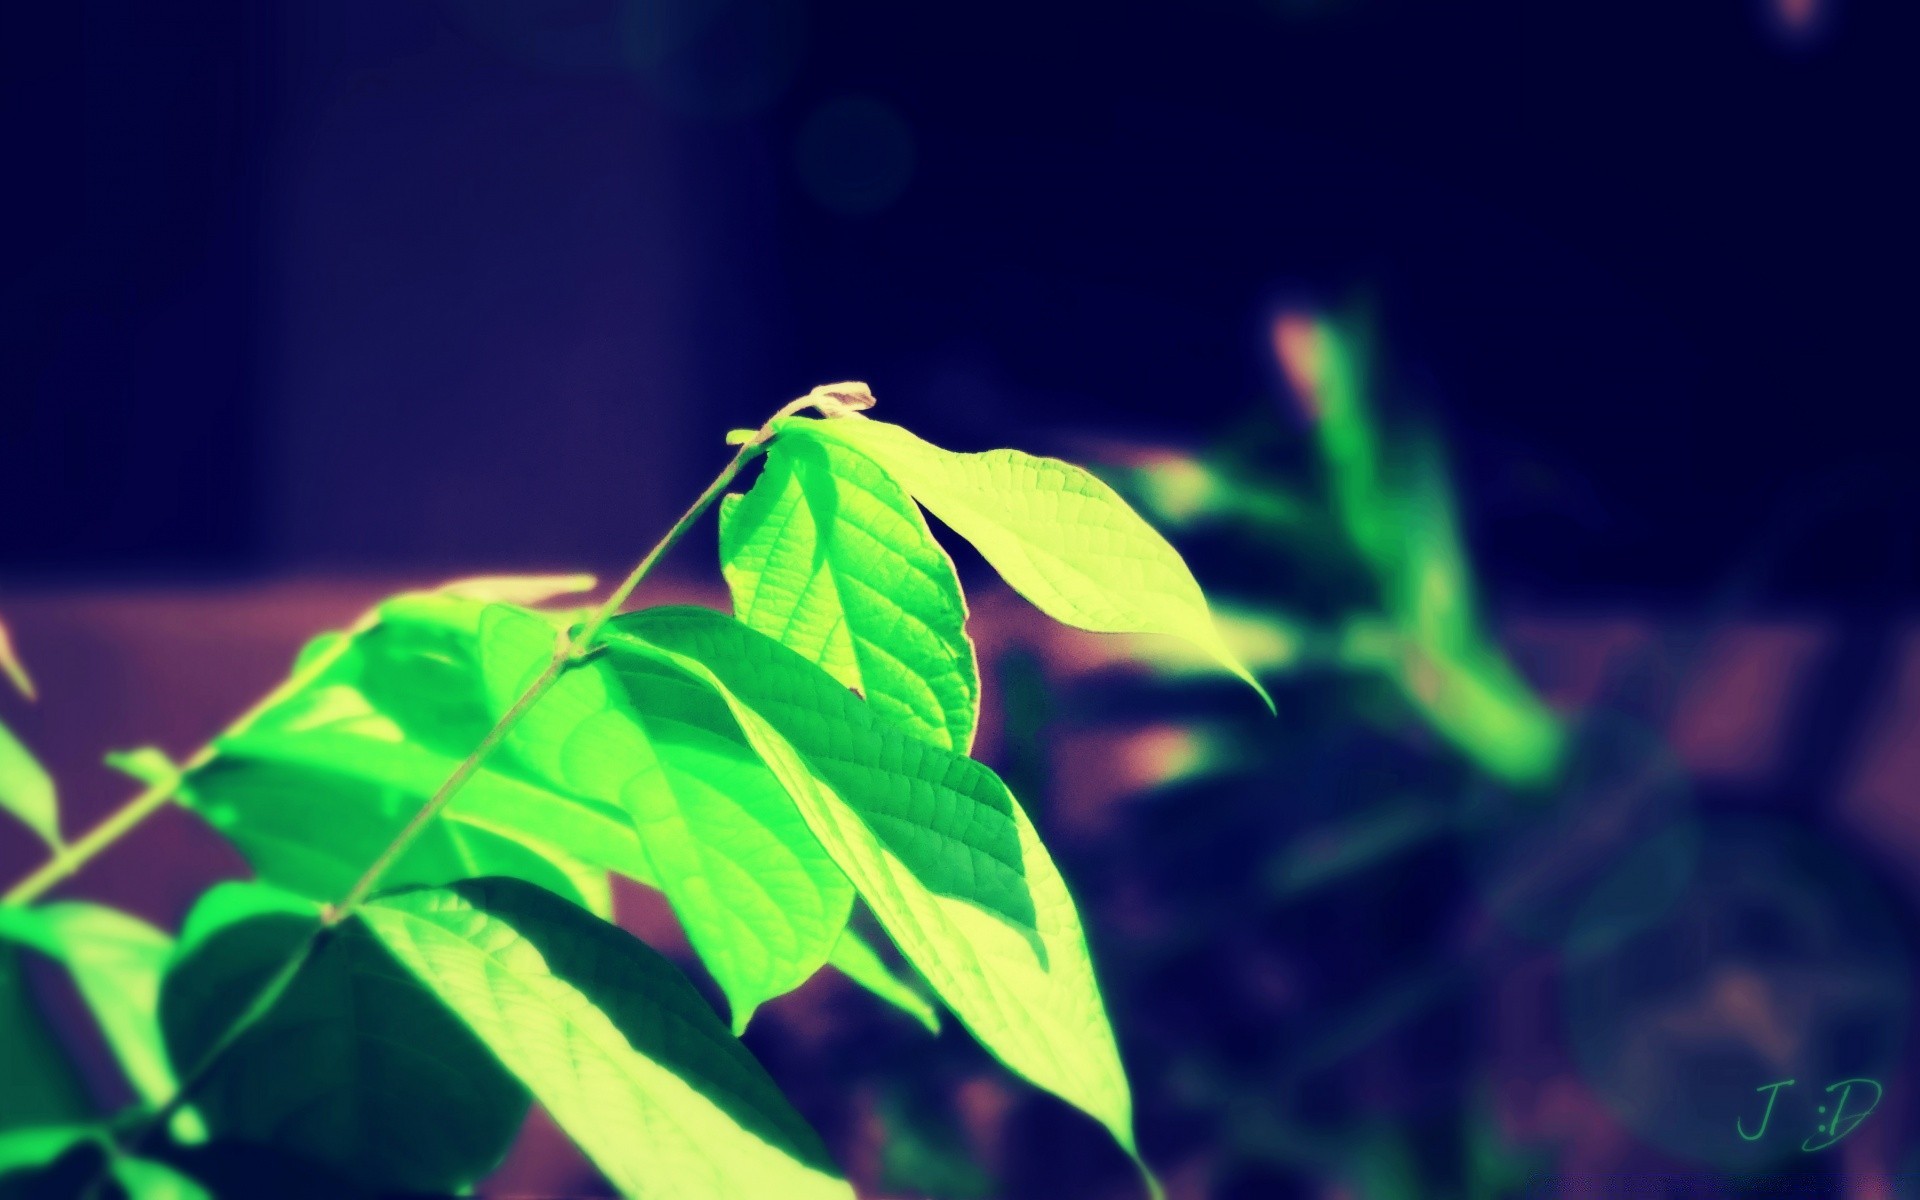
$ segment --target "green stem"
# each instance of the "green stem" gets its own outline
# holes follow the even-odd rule
[[[50,888],[80,870],[87,863],[162,808],[174,796],[187,776],[212,760],[217,751],[215,742],[209,742],[180,764],[171,776],[153,783],[76,840],[65,845],[39,867],[0,895],[0,905],[25,904],[37,899]],[[351,637],[352,629],[329,648],[306,663],[229,725],[225,736],[239,733],[287,696],[304,687],[343,654]],[[372,621],[371,613],[354,626],[355,630]]]
[[[572,666],[586,657],[602,630],[664,556],[723,493],[743,468],[763,451],[775,421],[819,400],[811,395],[788,404],[764,424],[754,438],[741,445],[727,465],[580,628],[557,646],[551,661],[447,779],[419,809],[336,905],[331,905],[297,950],[253,997],[244,1011],[182,1080],[172,1096],[126,1142],[130,1149],[138,1146],[167,1117],[180,1108],[222,1055],[273,1009],[313,953],[323,935],[352,916],[377,887],[385,874],[498,748],[524,716]]]
[[[177,778],[168,778],[149,786],[77,840],[62,847],[54,855],[0,896],[0,905],[23,904],[35,899],[56,883],[72,874],[104,848],[114,842],[170,800],[177,786]]]

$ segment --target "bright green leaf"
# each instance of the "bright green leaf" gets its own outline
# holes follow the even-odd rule
[[[0,1132],[0,1175],[52,1162],[78,1143],[98,1138],[100,1130],[94,1124],[72,1123],[35,1125]]]
[[[262,1143],[313,1159],[372,1189],[443,1192],[468,1185],[494,1168],[510,1146],[526,1110],[527,1096],[487,1049],[360,924],[350,921],[324,936],[274,1007],[218,1057],[193,1095],[214,1137]],[[182,1073],[193,1072],[271,979],[304,950],[318,925],[318,909],[279,892],[229,885],[213,891],[189,919],[182,950],[166,976],[158,1009],[172,1059]]]
[[[940,1029],[938,1010],[913,985],[898,977],[872,946],[851,928],[846,928],[836,943],[828,963],[874,995],[913,1018],[931,1033],[938,1035]]]
[[[608,638],[610,662],[628,662],[627,650],[644,655],[667,650],[669,665],[685,668],[684,656],[720,677],[738,720],[736,698],[770,722],[795,745],[929,889],[974,903],[1032,933],[1035,913],[1023,876],[1011,794],[988,767],[896,729],[819,669],[779,643],[722,614],[700,608],[664,606],[617,619]],[[778,776],[782,767],[767,763]]]
[[[647,877],[663,889],[700,957],[726,993],[735,1031],[743,1031],[758,1004],[796,988],[824,964],[851,906],[852,887],[811,834],[776,779],[741,737],[725,705],[711,691],[669,667],[598,659],[573,667],[527,714],[506,742],[504,753],[558,789],[624,807],[650,867]],[[554,631],[545,621],[500,605],[482,623],[484,658],[496,708],[504,710],[549,662]]]
[[[12,814],[52,847],[60,844],[58,805],[53,783],[39,762],[4,724],[0,722],[0,809]]]
[[[261,877],[321,901],[339,898],[485,735],[494,719],[479,671],[475,639],[483,602],[428,594],[389,600],[349,642],[328,641],[321,651],[305,654],[306,676],[275,703],[217,741],[218,756],[189,777],[182,798],[236,843]],[[598,913],[611,911],[606,871],[648,876],[635,836],[622,810],[530,783],[490,765],[476,774],[386,877],[390,884],[443,882],[480,875],[517,874],[574,897]]]
[[[785,644],[858,692],[889,720],[939,745],[965,753],[971,747],[980,701],[976,653],[965,629],[967,610],[951,559],[934,540],[917,505],[875,461],[828,438],[781,438],[772,443],[763,473],[745,497],[729,497],[720,510],[721,561],[737,619]]]
[[[166,1165],[150,1160],[122,1154],[114,1157],[111,1170],[112,1176],[127,1192],[128,1200],[212,1200],[211,1194],[197,1182]]]
[[[775,423],[779,434],[837,442],[883,466],[922,506],[974,545],[1012,587],[1057,621],[1094,632],[1165,634],[1194,643],[1251,686],[1272,708],[1271,698],[1225,644],[1214,625],[1203,592],[1178,553],[1107,484],[1073,464],[1005,449],[962,455],[933,446],[899,426],[859,417],[824,420],[793,417]]]
[[[136,1092],[150,1103],[162,1102],[173,1095],[174,1083],[154,1014],[161,977],[173,944],[170,937],[135,917],[108,907],[82,902],[57,902],[33,907],[0,907],[0,938],[29,947],[60,962],[68,970]]]
[[[149,786],[177,787],[181,779],[181,770],[164,751],[152,746],[145,746],[126,751],[110,751],[103,758],[105,765]]]
[[[496,879],[391,894],[370,902],[361,918],[398,958],[485,1041],[622,1193],[651,1200],[735,1200],[740,1197],[851,1198],[813,1131],[786,1103],[771,1080],[670,963],[626,933],[520,881]]]
[[[409,745],[378,746],[365,739],[279,738],[263,735],[233,743],[227,752],[193,774],[184,797],[240,850],[262,879],[323,903],[344,895],[412,817],[455,764]],[[436,817],[386,874],[387,884],[438,883],[489,874],[514,874],[539,881],[602,913],[611,910],[604,872],[522,832],[550,796],[538,789],[482,774],[470,782],[460,796],[461,805]],[[490,806],[505,810],[508,821],[498,826],[470,816]]]
[[[1130,1093],[1094,977],[1082,927],[1066,888],[1026,816],[987,768],[898,733],[889,734],[844,708],[867,711],[816,667],[736,622],[700,609],[653,609],[620,620],[609,652],[660,655],[720,690],[750,740],[785,785],[809,824],[909,961],[980,1041],[1013,1070],[1099,1119],[1130,1154],[1134,1154]],[[960,866],[986,861],[1014,873],[1035,917],[1025,930],[977,893],[1002,891],[1002,881],[975,870],[978,892],[970,895]],[[943,825],[969,833],[997,829],[1004,821],[1017,841],[1014,853],[983,857],[975,844],[938,832]],[[1004,807],[983,802],[989,780]],[[849,770],[849,762],[893,765]]]

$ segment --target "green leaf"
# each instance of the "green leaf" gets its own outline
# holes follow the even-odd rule
[[[4,724],[0,722],[0,809],[12,814],[50,846],[60,846],[58,806],[54,785],[38,761]]]
[[[193,1095],[214,1137],[261,1143],[305,1156],[375,1190],[442,1191],[466,1187],[497,1165],[520,1128],[528,1097],[481,1043],[360,924],[351,920],[319,939],[277,1004],[216,1059]],[[165,979],[158,1008],[169,1052],[183,1075],[194,1072],[270,981],[306,950],[318,927],[318,907],[276,890],[230,883],[213,890],[189,918],[179,953]]]
[[[0,1044],[5,1046],[6,1069],[0,1071],[0,1133],[25,1127],[77,1123],[94,1115],[86,1090],[29,991],[18,949],[0,940]]]
[[[846,928],[836,943],[827,963],[871,993],[913,1018],[931,1033],[937,1035],[941,1029],[938,1011],[914,986],[897,976],[871,945],[851,928]]]
[[[93,1124],[77,1122],[37,1125],[0,1132],[0,1175],[50,1163],[79,1143],[97,1139],[101,1131]]]
[[[965,753],[972,744],[980,702],[976,652],[964,628],[968,613],[952,561],[934,539],[913,499],[875,461],[828,438],[782,438],[771,444],[764,471],[748,493],[723,502],[720,517],[721,561],[737,618],[816,663],[875,707],[885,718],[943,747]]]
[[[18,692],[29,699],[36,698],[36,691],[32,680],[16,652],[10,632],[4,620],[0,618],[0,673],[5,675]]]
[[[20,1196],[41,1200],[71,1196],[76,1200],[123,1195],[129,1200],[210,1200],[209,1193],[198,1183],[164,1164],[118,1152],[98,1126],[75,1124],[22,1129],[0,1135],[0,1198]],[[102,1174],[118,1184],[120,1189],[89,1190]]]
[[[851,1198],[814,1133],[787,1104],[767,1075],[672,965],[629,934],[523,882],[499,878],[390,894],[367,904],[361,917],[395,955],[486,1042],[623,1194],[653,1200],[733,1200],[737,1197]]]
[[[835,442],[860,453],[882,467],[924,507],[976,547],[1009,584],[1055,620],[1093,632],[1165,634],[1192,642],[1256,690],[1272,710],[1271,698],[1225,644],[1214,625],[1203,592],[1178,553],[1104,482],[1075,465],[1005,449],[969,454],[946,452],[900,427],[858,416],[831,420],[790,417],[774,423],[778,434]]]
[[[125,751],[110,751],[103,758],[105,765],[149,786],[164,786],[170,789],[179,787],[182,776],[180,768],[164,751],[152,746],[144,746]]]
[[[770,638],[710,609],[664,606],[617,619],[608,638],[608,660],[634,671],[633,658],[651,656],[681,670],[696,662],[696,677],[717,676],[721,693],[739,721],[741,702],[781,731],[929,889],[975,903],[1031,934],[1035,912],[1023,877],[1012,795],[988,767],[898,730],[812,664]],[[743,720],[741,727],[764,760],[766,753]],[[770,761],[767,766],[792,790],[780,764]]]
[[[174,1082],[154,1015],[161,977],[173,944],[170,937],[137,918],[111,908],[83,902],[58,902],[32,907],[0,907],[0,939],[31,948],[65,965],[136,1092],[149,1103],[163,1102],[174,1094]]]
[[[410,743],[389,743],[346,735],[276,735],[262,733],[226,743],[217,759],[192,774],[184,798],[239,849],[261,878],[321,902],[339,899],[392,841],[456,764]],[[386,874],[388,884],[439,883],[487,874],[511,874],[533,879],[603,913],[611,911],[604,868],[528,831],[530,826],[557,837],[595,819],[575,804],[557,802],[550,792],[484,771],[470,780],[453,805],[436,817]],[[579,847],[607,860],[638,852],[630,829],[609,820],[610,840],[596,847],[588,836],[578,836]],[[545,814],[559,810],[563,816],[550,824]]]
[[[196,1181],[161,1163],[128,1155],[115,1155],[111,1170],[112,1177],[125,1189],[130,1200],[212,1200],[211,1194]]]
[[[725,705],[707,688],[668,666],[597,659],[571,668],[521,720],[503,750],[531,776],[564,791],[619,805],[629,814],[649,869],[645,877],[663,889],[698,953],[726,994],[735,1031],[743,1031],[758,1004],[796,988],[824,964],[851,907],[852,887],[809,831],[779,783],[742,738]],[[550,662],[554,630],[540,618],[498,605],[482,621],[483,655],[494,706],[503,711]]]
[[[436,594],[395,598],[346,641],[332,634],[303,656],[296,683],[263,711],[217,740],[215,760],[190,775],[182,798],[236,843],[261,877],[321,901],[338,899],[484,737],[495,719],[480,672],[476,639],[484,602]],[[607,870],[649,879],[650,871],[623,810],[529,782],[490,765],[476,773],[386,878],[390,884],[443,882],[480,875],[517,874],[578,899],[596,912],[610,912]]]
[[[609,652],[660,655],[720,690],[752,743],[780,778],[809,824],[909,961],[984,1045],[1014,1071],[1097,1118],[1135,1159],[1129,1089],[1096,984],[1082,928],[1065,886],[1027,818],[989,769],[902,734],[887,732],[829,677],[782,646],[720,615],[697,609],[652,609],[618,621]],[[1007,918],[1003,901],[1008,882],[1005,871],[1029,898],[1033,919],[1024,926]],[[981,854],[979,842],[996,838],[1003,827],[1016,839],[1012,853]]]

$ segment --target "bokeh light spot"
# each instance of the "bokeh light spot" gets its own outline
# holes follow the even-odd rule
[[[803,187],[814,200],[831,211],[848,216],[872,215],[892,206],[906,190],[914,168],[914,146],[908,123],[895,109],[880,100],[865,96],[847,96],[825,102],[808,117],[796,137],[796,164]]]
[[[664,104],[687,115],[724,119],[749,115],[762,110],[785,90],[797,70],[804,42],[805,18],[799,0],[645,0],[627,5],[622,18],[623,49],[630,64],[649,81]]]

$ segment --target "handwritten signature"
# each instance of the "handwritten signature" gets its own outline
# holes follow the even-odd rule
[[[1833,1114],[1830,1120],[1823,1120],[1801,1146],[1802,1151],[1812,1152],[1826,1149],[1851,1133],[1875,1110],[1885,1091],[1880,1082],[1867,1078],[1850,1078],[1831,1084],[1825,1090],[1827,1096],[1839,1091],[1839,1097],[1833,1104]],[[1751,1133],[1746,1131],[1742,1120],[1736,1118],[1736,1132],[1744,1141],[1757,1141],[1765,1134],[1780,1091],[1795,1084],[1795,1080],[1789,1079],[1760,1087],[1755,1091],[1768,1094],[1758,1129]],[[1848,1113],[1847,1109],[1856,1086],[1872,1088],[1872,1097],[1863,1111]],[[1824,1116],[1828,1111],[1828,1105],[1818,1105],[1818,1113]],[[1823,1137],[1824,1141],[1815,1144],[1816,1140]]]

